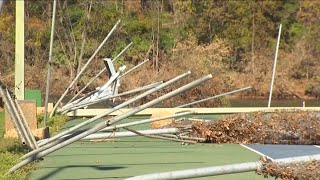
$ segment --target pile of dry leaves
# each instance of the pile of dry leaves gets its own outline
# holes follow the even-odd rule
[[[284,111],[271,112],[273,113],[263,112],[256,112],[226,116],[219,120],[207,122],[194,122],[192,126],[192,136],[204,138],[209,142],[216,143],[237,143],[246,144],[250,143],[271,144],[320,144],[320,113],[316,112],[298,111],[290,112]]]
[[[277,179],[278,178],[286,180],[309,179],[311,180],[320,178],[320,162],[318,161],[312,161],[308,163],[298,164],[294,164],[287,166],[280,166],[274,163],[270,162],[268,162],[264,163],[263,168],[260,170],[256,172],[259,174],[264,175],[264,177],[273,177]]]

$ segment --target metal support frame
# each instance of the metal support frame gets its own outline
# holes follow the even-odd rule
[[[103,70],[98,73],[95,77],[91,79],[89,83],[82,89],[78,92],[76,96],[75,96],[63,107],[62,108],[59,112],[67,113],[66,109],[71,109],[69,108],[78,104],[76,103],[78,103],[84,99],[82,98],[80,98],[74,101],[73,100],[81,94],[88,86],[104,72],[108,68],[104,68]],[[126,75],[144,64],[150,60],[148,59],[140,63],[131,69],[125,72],[121,75],[118,77],[118,81],[114,84],[118,84],[120,79]],[[106,99],[111,99],[117,97],[118,93],[117,93],[110,96],[106,96]],[[96,104],[94,103],[86,102],[89,103],[91,104],[89,105]],[[128,48],[130,44],[129,44],[126,49]],[[86,106],[82,106],[80,107],[84,107]],[[116,59],[118,57],[117,55]],[[123,51],[124,52],[125,48]],[[93,93],[95,92],[90,92]],[[110,97],[112,98],[107,98]],[[98,98],[101,99],[103,98]]]
[[[162,101],[172,97],[185,91],[199,85],[204,82],[207,81],[213,77],[210,73],[209,75],[205,76],[179,88],[168,93],[149,102],[135,108],[130,111],[109,119],[96,125],[90,129],[86,131],[72,137],[71,138],[45,150],[31,156],[12,167],[7,173],[11,173],[24,166],[38,159],[55,151],[75,142],[85,137],[111,125],[124,119],[141,111]]]
[[[50,115],[50,117],[52,117],[60,103],[67,94],[72,87],[73,87],[76,82],[80,77],[84,71],[94,58],[98,53],[102,47],[111,36],[114,31],[115,31],[117,27],[120,23],[120,19],[114,26],[106,37],[101,43],[99,46],[92,55],[80,71],[65,91],[60,98],[56,103]]]
[[[107,100],[114,98],[123,96],[135,93],[142,91],[148,90],[153,88],[163,83],[163,81],[154,83],[141,87],[134,89],[118,94],[113,95],[111,96],[107,96],[99,97],[95,100],[87,102],[78,102],[74,104],[72,103],[68,106],[61,109],[62,114],[65,114],[71,111],[77,110],[77,109],[85,107],[91,105],[106,101]]]
[[[68,106],[68,104],[73,102],[88,86],[97,79],[100,75],[106,71],[106,67],[104,68],[94,77],[76,94],[72,99],[71,98],[67,104]],[[118,59],[122,54],[128,50],[128,48],[133,44],[132,42],[124,48],[113,60],[114,61]]]
[[[195,114],[194,112],[187,111],[189,112],[182,112],[175,114],[161,117],[157,118],[153,118],[149,119],[141,120],[133,122],[125,123],[117,125],[109,126],[101,130],[100,131],[100,132],[113,130],[121,128],[134,126],[144,124],[158,121],[166,119],[170,119],[185,116]],[[37,142],[44,144],[48,143],[48,139],[44,139],[40,141]],[[22,155],[22,159],[29,157],[32,153],[30,153],[32,152],[28,153],[23,156]],[[55,141],[56,144],[60,143],[59,141]],[[70,136],[70,134],[67,134],[66,137]]]
[[[99,119],[106,116],[113,112],[118,110],[136,101],[145,97],[150,94],[159,90],[171,84],[176,82],[181,79],[189,75],[192,72],[188,71],[190,72],[185,73],[170,80],[160,85],[141,94],[119,105],[113,108],[108,110],[105,112],[90,119],[83,122],[64,131],[50,138],[49,137],[49,142],[50,142],[59,138],[74,131]],[[44,144],[40,143],[42,144],[38,144],[39,146],[43,146]],[[43,147],[42,147],[38,149],[45,148]],[[46,146],[49,147],[51,146]]]

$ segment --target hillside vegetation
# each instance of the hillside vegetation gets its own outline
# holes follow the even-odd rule
[[[183,101],[187,102],[216,94],[251,85],[255,87],[253,91],[241,94],[247,97],[264,97],[268,96],[276,41],[279,24],[283,25],[274,91],[275,98],[303,98],[320,96],[320,18],[320,1],[285,0],[279,1],[259,1],[245,0],[241,1],[211,0],[111,0],[106,1],[84,0],[58,0],[54,47],[52,88],[51,95],[58,95],[62,93],[81,68],[118,20],[122,20],[121,28],[116,31],[81,78],[71,93],[75,92],[84,85],[103,68],[102,58],[109,57],[115,57],[131,40],[134,44],[130,50],[115,63],[117,67],[124,64],[130,68],[147,58],[151,59],[149,63],[125,78],[122,84],[122,90],[127,90],[161,80],[166,80],[178,74],[191,70],[194,78],[211,72],[214,76],[213,80],[204,85],[166,102],[171,104]],[[25,0],[26,30],[25,46],[26,72],[26,88],[38,88],[44,92],[50,35],[51,22],[52,0]],[[0,18],[0,78],[13,88],[14,85],[14,37],[15,6],[14,1],[5,1]],[[106,73],[87,89],[91,90],[106,81]],[[159,93],[165,93],[168,89]]]

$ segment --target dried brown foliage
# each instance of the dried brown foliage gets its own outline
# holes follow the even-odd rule
[[[320,113],[315,112],[297,111],[293,112],[279,111],[274,113],[260,112],[255,112],[251,113],[226,116],[221,119],[209,122],[198,122],[193,124],[193,135],[199,137],[206,138],[208,142],[217,143],[239,143],[246,144],[250,143],[273,144],[320,144],[320,121]]]
[[[263,168],[262,169],[257,171],[257,173],[262,175],[265,177],[273,177],[277,179],[278,178],[286,180],[304,180],[306,179],[311,180],[315,180],[320,178],[320,162],[318,161],[313,161],[306,163],[294,164],[286,166],[280,166],[276,164],[271,162],[267,162],[263,164]]]

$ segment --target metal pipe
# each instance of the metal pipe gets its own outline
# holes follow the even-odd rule
[[[151,135],[153,134],[145,134],[140,132],[133,129],[127,128],[123,128],[126,130],[136,134],[137,135],[149,138],[151,138],[165,140],[173,141],[178,142],[188,143],[193,144],[198,143],[195,141],[184,140],[178,139],[165,137],[156,135],[157,134]]]
[[[85,87],[84,87],[70,100],[69,100],[67,104],[71,103],[71,102],[79,96],[91,83],[97,79],[100,75],[106,71],[106,67],[104,67],[101,71],[86,84]],[[131,43],[124,48],[113,60],[114,61],[120,57],[133,43],[132,41]]]
[[[177,135],[167,134],[163,134],[160,136],[175,138],[181,139],[192,140],[203,142],[207,140],[204,138],[193,137],[183,136]]]
[[[123,93],[117,94],[110,96],[103,96],[92,101],[86,102],[81,102],[72,106],[70,106],[62,110],[62,114],[64,114],[70,111],[73,111],[78,109],[84,107],[94,104],[106,101],[106,100],[130,94],[146,90],[153,88],[163,83],[163,81],[155,83],[145,86],[141,87],[131,90],[127,91]]]
[[[194,178],[212,176],[228,174],[240,173],[245,172],[256,171],[257,169],[261,169],[263,165],[263,162],[259,161],[255,161],[257,162],[251,162],[235,164],[219,166],[214,166],[210,167],[193,169],[187,170],[183,170],[167,172],[151,174],[144,175],[132,177],[127,179],[128,180],[160,180],[181,179]],[[294,163],[301,163],[308,162],[314,160],[320,160],[320,155],[313,155],[309,156],[305,156],[289,158],[279,159],[272,161],[275,163],[282,166],[287,165]]]
[[[131,72],[133,71],[144,64],[150,60],[148,59],[146,59],[146,60],[140,63],[129,70],[123,73],[119,78],[119,79]]]
[[[235,93],[249,89],[253,88],[250,86],[236,90],[225,93],[211,97],[204,99],[189,103],[182,105],[177,106],[176,108],[181,108],[189,106],[195,104],[199,103],[213,99],[217,98],[231,94]]]
[[[46,126],[48,110],[49,92],[50,90],[51,70],[52,54],[53,45],[54,33],[55,24],[56,10],[56,5],[57,1],[55,0],[53,2],[53,11],[52,18],[51,33],[50,40],[49,55],[47,75],[46,86],[45,104],[44,115],[44,126],[46,129],[47,125]]]
[[[140,99],[145,97],[150,94],[159,90],[187,76],[192,73],[189,70],[188,72],[174,78],[164,83],[137,96],[115,107],[110,109],[105,112],[90,119],[81,123],[66,130],[50,138],[49,137],[49,142],[59,138],[80,128],[93,122],[113,112],[130,104]],[[40,143],[42,144],[38,144],[39,146],[43,146],[44,144]]]
[[[9,89],[5,89],[9,104],[10,105],[12,109],[14,114],[15,114],[17,123],[18,124],[18,128],[20,128],[20,130],[22,133],[22,135],[26,141],[27,145],[32,148],[33,148],[32,143],[32,141],[31,141],[29,136],[28,135],[24,125],[23,125],[20,114],[19,114],[16,106],[15,106],[13,101],[8,90]]]
[[[27,135],[31,142],[31,148],[34,149],[38,148],[38,146],[34,137],[27,122],[26,117],[25,117],[23,112],[21,108],[18,103],[17,99],[13,99],[16,101],[14,101],[15,105],[17,108],[19,114],[20,114],[22,122],[23,125],[26,130]]]
[[[273,67],[272,78],[270,86],[269,98],[268,103],[268,108],[272,107],[271,106],[271,104],[272,94],[274,81],[276,68],[278,53],[279,46],[280,42],[281,32],[282,24],[280,24],[279,28],[277,41],[276,50],[275,54]]]
[[[118,72],[108,80],[106,84],[101,87],[101,89],[105,87],[107,87],[111,85],[119,76],[121,72]],[[73,103],[67,105],[64,107],[67,107],[73,104],[79,103],[79,100],[83,100],[85,98],[81,98],[77,100]],[[92,94],[91,95],[99,91],[99,89],[95,90],[88,94]],[[63,108],[58,112],[63,112],[65,108]],[[87,94],[86,97],[89,97]]]
[[[2,97],[2,99],[4,103],[11,118],[11,120],[16,130],[18,135],[20,138],[22,143],[25,144],[26,144],[26,140],[21,131],[21,127],[20,129],[17,118],[13,111],[13,109],[9,103],[9,102],[8,98],[1,85],[0,83],[0,94]],[[1,80],[0,82],[1,84]]]
[[[4,0],[0,0],[0,13],[1,13]]]
[[[133,132],[111,132],[109,133],[102,133],[92,134],[82,139],[83,140],[104,139],[109,138],[132,137],[133,136],[140,136]],[[168,128],[164,129],[160,129],[144,130],[139,130],[138,132],[142,134],[152,135],[159,134],[172,134],[180,132],[181,131],[177,128]]]
[[[170,119],[184,116],[194,114],[194,112],[184,112],[176,114],[161,117],[148,119],[138,121],[127,123],[117,125],[109,126],[99,131],[108,131],[121,128],[133,126],[138,125],[149,123],[157,121],[166,119]],[[40,142],[45,144],[46,143],[48,142],[47,139],[45,139],[37,142],[41,143]],[[31,154],[26,153],[22,158],[23,159],[31,155]],[[70,136],[70,134],[69,134],[65,136]],[[60,143],[61,142],[57,142],[56,144]]]
[[[62,142],[55,146],[38,153],[22,161],[11,168],[7,173],[11,173],[22,167],[27,164],[34,161],[35,160],[53,152],[64,147],[77,141],[104,128],[122,120],[132,115],[158,103],[169,98],[196,86],[212,78],[212,74],[208,74],[210,75],[205,76],[190,83],[170,92],[160,97],[142,105],[133,109],[130,111],[109,119],[96,125],[90,129],[63,142]],[[92,118],[93,119],[96,117]]]
[[[184,116],[193,114],[196,112],[184,112],[176,114],[175,114],[161,117],[148,119],[138,121],[127,123],[111,126],[109,126],[101,130],[102,131],[110,130],[115,129],[127,127],[143,124],[149,123],[166,119],[170,119]]]
[[[94,58],[105,43],[111,36],[112,34],[120,23],[120,19],[114,26],[106,37],[101,43],[99,46],[89,59],[84,66],[77,75],[62,95],[55,105],[50,115],[51,118],[55,112],[55,111],[60,103],[69,91],[73,86],[78,79],[79,79],[81,75]]]

